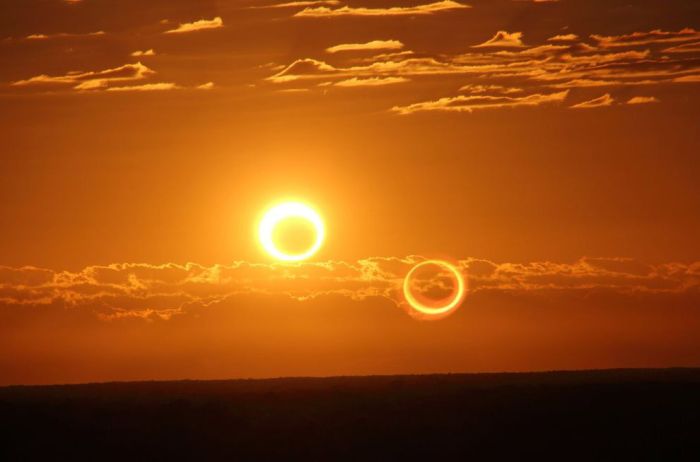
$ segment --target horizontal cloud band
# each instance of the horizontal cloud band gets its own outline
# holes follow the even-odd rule
[[[0,306],[11,307],[52,305],[90,309],[103,319],[158,316],[166,319],[193,306],[206,306],[240,294],[257,294],[288,297],[301,301],[329,295],[339,296],[359,301],[374,297],[400,303],[400,286],[405,274],[424,257],[410,256],[404,258],[376,257],[355,261],[335,261],[293,264],[235,262],[228,265],[203,266],[195,263],[158,265],[127,263],[87,267],[78,272],[56,271],[32,267],[0,267]],[[457,262],[468,279],[470,293],[497,291],[516,293],[547,294],[556,291],[611,291],[621,294],[675,294],[700,291],[700,262],[650,265],[623,258],[583,258],[572,264],[547,262],[519,263],[496,263],[485,260],[470,258]]]

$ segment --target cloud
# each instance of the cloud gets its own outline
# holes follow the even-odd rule
[[[587,101],[571,106],[571,108],[578,109],[585,109],[603,107],[611,106],[615,101],[610,94],[605,94],[597,98]]]
[[[251,6],[250,8],[258,9],[277,8],[307,7],[320,6],[336,6],[342,3],[338,0],[300,0],[298,1],[293,1],[275,4],[255,6]]]
[[[32,267],[0,267],[0,306],[15,307],[49,306],[85,310],[104,320],[112,320],[133,318],[166,320],[192,309],[203,308],[243,294],[269,297],[284,297],[301,302],[332,296],[358,301],[377,298],[389,301],[396,306],[401,305],[400,289],[404,276],[412,266],[425,258],[417,256],[401,257],[375,257],[354,261],[333,261],[295,264],[263,264],[240,261],[225,265],[206,266],[193,263],[159,265],[127,263],[87,267],[77,272],[57,271]],[[636,294],[677,294],[700,290],[700,262],[648,265],[631,259],[615,258],[583,258],[573,263],[540,262],[522,263],[497,263],[481,259],[467,258],[457,263],[468,279],[471,294],[497,291],[534,296],[560,292],[599,292],[603,290],[630,296]],[[438,283],[431,279],[420,290]]]
[[[116,92],[135,91],[143,92],[144,91],[161,91],[172,90],[180,88],[179,86],[173,83],[151,83],[147,84],[131,86],[111,87],[106,89],[106,91]]]
[[[164,33],[169,34],[173,34],[186,33],[198,31],[205,30],[215,29],[224,27],[223,21],[221,17],[216,17],[210,20],[203,19],[189,23],[181,23],[177,28],[165,31]]]
[[[303,59],[299,59],[287,66],[277,73],[270,77],[268,77],[268,80],[278,83],[292,81],[309,76],[316,77],[320,75],[331,75],[337,73],[338,69],[322,61],[309,58],[305,58]]]
[[[597,41],[599,46],[604,48],[636,46],[689,41],[700,39],[700,32],[692,28],[686,28],[677,32],[660,30],[658,29],[646,32],[635,32],[630,34],[614,36],[605,36],[593,34],[591,38]]]
[[[215,86],[214,82],[207,82],[203,84],[197,86],[196,89],[203,90],[210,90],[214,88]]]
[[[339,81],[334,83],[334,86],[343,87],[357,87],[380,86],[409,82],[410,80],[404,77],[380,77],[360,78],[352,77],[354,78]]]
[[[107,34],[103,31],[95,31],[97,32],[81,33],[66,33],[44,34],[39,33],[29,35],[25,38],[28,40],[47,40],[61,38],[87,37],[99,37]]]
[[[693,43],[688,43],[675,46],[664,49],[663,52],[668,53],[700,53],[700,42],[691,42]]]
[[[483,43],[473,46],[473,48],[498,47],[501,48],[520,48],[525,47],[524,43],[522,42],[523,32],[516,32],[510,33],[506,31],[498,31],[495,36]]]
[[[375,40],[365,43],[357,43],[341,44],[329,47],[325,50],[329,53],[334,53],[346,51],[384,50],[396,50],[401,49],[405,46],[403,43],[397,40]]]
[[[549,85],[553,88],[580,88],[603,87],[616,87],[627,86],[650,85],[657,84],[660,82],[653,80],[604,80],[582,79],[575,79],[573,80]]]
[[[673,82],[680,83],[695,83],[700,82],[700,74],[696,75],[689,75],[685,76],[677,77],[673,79]]]
[[[134,64],[128,64],[114,68],[99,71],[79,72],[70,72],[64,75],[52,76],[43,74],[26,79],[13,82],[11,85],[16,86],[25,86],[45,84],[62,84],[75,85],[74,88],[78,90],[84,90],[102,88],[113,82],[117,82],[137,80],[143,79],[156,73],[142,63],[138,62]]]
[[[632,105],[642,104],[657,103],[661,101],[655,97],[635,96],[637,97],[633,97],[627,101],[627,104]]]
[[[564,101],[568,95],[568,91],[546,94],[533,94],[521,97],[499,96],[482,95],[476,96],[467,96],[461,95],[441,98],[435,101],[422,102],[404,106],[395,106],[392,111],[402,115],[412,114],[418,112],[430,111],[451,112],[472,112],[476,110],[504,108],[527,107],[537,106],[550,103],[558,103]]]
[[[520,88],[511,87],[507,87],[499,85],[484,85],[468,84],[459,88],[459,92],[466,92],[472,94],[495,93],[505,94],[520,93],[524,90]]]
[[[571,33],[573,34],[556,35],[547,39],[548,41],[555,42],[571,42],[576,41],[580,38],[579,37],[578,35]]]
[[[459,3],[453,0],[443,0],[437,2],[413,6],[403,7],[376,7],[378,8],[344,6],[340,8],[316,7],[309,7],[296,13],[294,17],[328,17],[351,16],[396,16],[419,15],[427,15],[439,12],[459,9],[472,8],[468,5]]]
[[[700,77],[700,58],[691,46],[685,47],[688,55],[667,54],[658,47],[635,45],[622,49],[612,43],[633,43],[664,40],[669,41],[687,40],[691,34],[691,29],[678,32],[666,32],[656,31],[619,36],[596,37],[607,46],[597,47],[579,41],[575,33],[551,37],[544,43],[530,46],[523,43],[523,33],[500,31],[491,39],[463,53],[433,55],[424,52],[418,53],[408,50],[359,58],[355,57],[347,58],[341,53],[332,64],[313,58],[300,58],[276,71],[265,80],[273,84],[287,84],[294,81],[297,92],[304,84],[309,91],[341,82],[352,84],[388,81],[384,79],[401,77],[412,80],[412,85],[435,84],[443,81],[453,89],[457,75],[469,77],[469,83],[459,90],[472,96],[484,95],[484,101],[464,100],[465,95],[446,95],[438,100],[399,105],[393,108],[393,112],[438,111],[468,112],[474,109],[489,108],[503,108],[531,101],[527,99],[507,102],[491,99],[515,93],[517,88],[522,94],[546,95],[553,89],[560,89],[606,87],[612,100],[616,88],[635,86],[650,86],[697,82]],[[332,51],[372,48],[391,40],[355,44],[344,44],[328,49]],[[609,103],[605,98],[573,106],[584,108]]]
[[[155,56],[156,54],[154,50],[153,49],[150,49],[146,50],[137,50],[129,54],[133,57],[140,57]]]

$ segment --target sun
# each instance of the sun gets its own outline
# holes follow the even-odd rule
[[[325,225],[319,213],[310,206],[300,202],[291,201],[279,204],[266,211],[258,227],[258,235],[261,245],[267,253],[276,259],[287,262],[299,262],[310,258],[320,249],[323,244],[325,237]],[[275,230],[280,223],[290,219],[301,219],[306,221],[313,226],[315,235],[314,241],[305,251],[298,253],[286,253],[280,250],[274,239],[274,234]]]
[[[466,284],[463,275],[455,265],[443,260],[426,260],[415,265],[406,275],[403,282],[403,294],[406,302],[410,308],[409,314],[419,319],[428,320],[434,320],[441,319],[453,313],[462,303],[466,295]],[[438,305],[422,300],[412,292],[412,281],[415,274],[418,270],[428,266],[435,266],[448,273],[453,280],[454,286],[451,297],[442,304]]]

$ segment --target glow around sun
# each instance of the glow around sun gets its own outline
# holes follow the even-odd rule
[[[325,225],[319,213],[310,206],[300,202],[291,201],[279,204],[269,209],[264,215],[259,224],[258,235],[261,244],[264,250],[275,259],[288,262],[299,262],[310,258],[320,249],[323,244],[325,237]],[[313,226],[315,234],[315,238],[310,247],[302,252],[293,254],[283,252],[274,241],[275,228],[282,222],[289,219],[303,219]]]

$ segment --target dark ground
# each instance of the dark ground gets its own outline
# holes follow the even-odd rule
[[[439,460],[529,459],[578,460],[700,460],[700,369],[673,369],[503,374],[314,378],[262,380],[116,383],[61,386],[0,388],[0,461],[27,460],[265,460],[276,459],[301,460]]]

